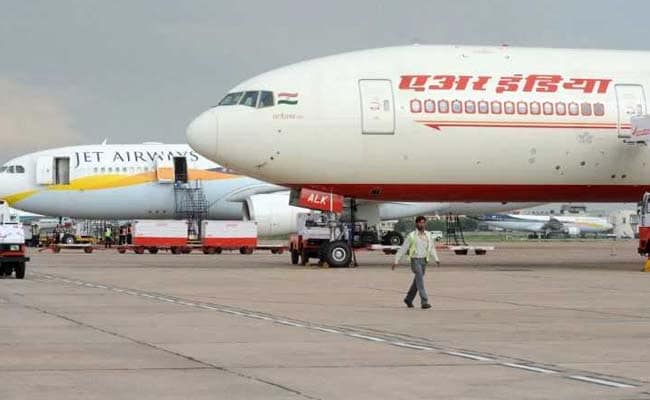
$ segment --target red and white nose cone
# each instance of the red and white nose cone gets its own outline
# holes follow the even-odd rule
[[[217,122],[216,117],[213,111],[209,110],[204,112],[194,119],[189,125],[186,131],[186,137],[189,145],[196,151],[207,158],[215,160],[217,153]]]

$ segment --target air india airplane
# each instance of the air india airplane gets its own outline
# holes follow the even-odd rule
[[[307,210],[289,205],[289,193],[286,188],[236,174],[201,156],[184,144],[145,143],[141,144],[87,145],[50,149],[21,156],[7,162],[0,169],[0,197],[12,206],[22,210],[44,215],[92,219],[168,219],[176,217],[192,192],[192,201],[203,200],[208,219],[244,219],[257,221],[259,235],[275,235],[295,232],[297,214]],[[479,214],[517,209],[532,206],[528,203],[438,203],[369,202],[359,205],[359,215],[366,217],[373,225],[382,220],[390,220],[419,214],[466,213]]]
[[[650,53],[632,51],[492,47],[431,46],[416,45],[353,52],[301,62],[256,76],[234,87],[217,106],[202,113],[188,126],[187,137],[193,150],[238,172],[286,187],[312,189],[353,198],[386,201],[478,201],[483,202],[524,201],[544,202],[567,201],[611,202],[638,201],[650,187],[650,159],[646,139],[650,134],[650,119],[647,115],[646,90],[650,90]]]

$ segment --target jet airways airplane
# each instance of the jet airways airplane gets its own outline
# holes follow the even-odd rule
[[[496,47],[423,46],[416,45],[354,52],[306,61],[265,73],[237,85],[214,107],[201,114],[188,126],[187,139],[195,151],[241,173],[288,187],[314,189],[360,199],[411,201],[571,201],[610,202],[638,201],[650,187],[650,157],[644,140],[650,133],[646,93],[650,88],[650,52]]]
[[[296,232],[296,214],[307,210],[289,205],[289,193],[285,188],[236,174],[201,156],[184,144],[145,143],[141,144],[129,144],[73,146],[46,150],[21,156],[7,162],[0,169],[0,197],[16,208],[43,215],[93,219],[159,219],[174,218],[178,209],[193,189],[199,188],[207,204],[208,219],[246,219],[258,221],[259,235],[272,235]],[[384,203],[369,202],[359,205],[358,215],[374,223],[418,214],[449,213],[478,214],[511,210],[532,206],[526,203]]]
[[[491,214],[477,219],[489,226],[516,231],[529,232],[546,236],[556,233],[567,234],[573,236],[588,234],[598,234],[607,232],[613,230],[613,225],[605,218],[586,216],[559,216],[515,214]]]

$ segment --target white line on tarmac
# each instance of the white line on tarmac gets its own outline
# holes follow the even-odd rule
[[[343,334],[351,337],[378,342],[383,342],[401,347],[419,350],[430,351],[438,351],[442,354],[470,359],[478,361],[495,362],[496,360],[492,358],[477,355],[458,351],[443,351],[430,347],[412,344],[399,341],[392,341],[373,336],[363,335],[358,333],[341,331],[334,329],[311,325],[305,325],[282,319],[278,319],[252,313],[236,311],[231,309],[212,306],[205,304],[199,304],[178,300],[171,298],[139,292],[135,292],[130,290],[79,281],[74,281],[46,274],[42,274],[45,278],[83,286],[109,290],[115,292],[135,296],[151,298],[171,303],[173,303],[241,316],[271,321],[291,326],[311,329],[333,334]],[[596,378],[582,375],[563,376],[569,379],[616,388],[635,388],[637,386],[611,380]],[[559,371],[515,363],[499,363],[499,365],[535,372],[549,374],[558,374]]]
[[[286,325],[297,327],[305,327],[305,325],[300,324],[289,321],[283,320],[275,320],[275,322]]]
[[[389,343],[396,346],[410,348],[419,350],[432,351],[435,349],[429,347],[410,344],[402,342],[387,342]]]
[[[356,337],[357,338],[369,340],[377,342],[386,342],[386,340],[381,338],[354,333],[349,333],[348,336]]]
[[[495,361],[494,359],[471,354],[467,353],[451,351],[443,351],[442,353],[444,354],[461,357],[475,360],[480,361]]]
[[[517,368],[535,372],[550,374],[555,374],[559,372],[557,371],[536,367],[521,364],[513,363],[501,363],[501,366],[502,365],[513,368]]]
[[[337,330],[326,328],[315,326],[313,326],[310,328],[324,332],[338,334],[342,333],[342,332]]]
[[[618,388],[634,388],[635,386],[618,382],[601,379],[580,375],[572,375],[567,378],[572,379],[592,383],[606,386]]]

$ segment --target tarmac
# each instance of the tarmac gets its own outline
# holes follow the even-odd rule
[[[427,268],[426,281],[432,309],[408,308],[401,302],[413,276],[407,265],[391,272],[392,256],[360,251],[358,268],[344,269],[289,265],[289,254],[155,255],[119,254],[115,251],[44,253],[32,252],[26,280],[2,279],[0,287],[0,399],[158,399],[650,399],[650,273],[640,273],[645,260],[636,254],[636,241],[600,241],[495,243],[496,249],[484,256],[460,256],[440,250],[442,266]]]

